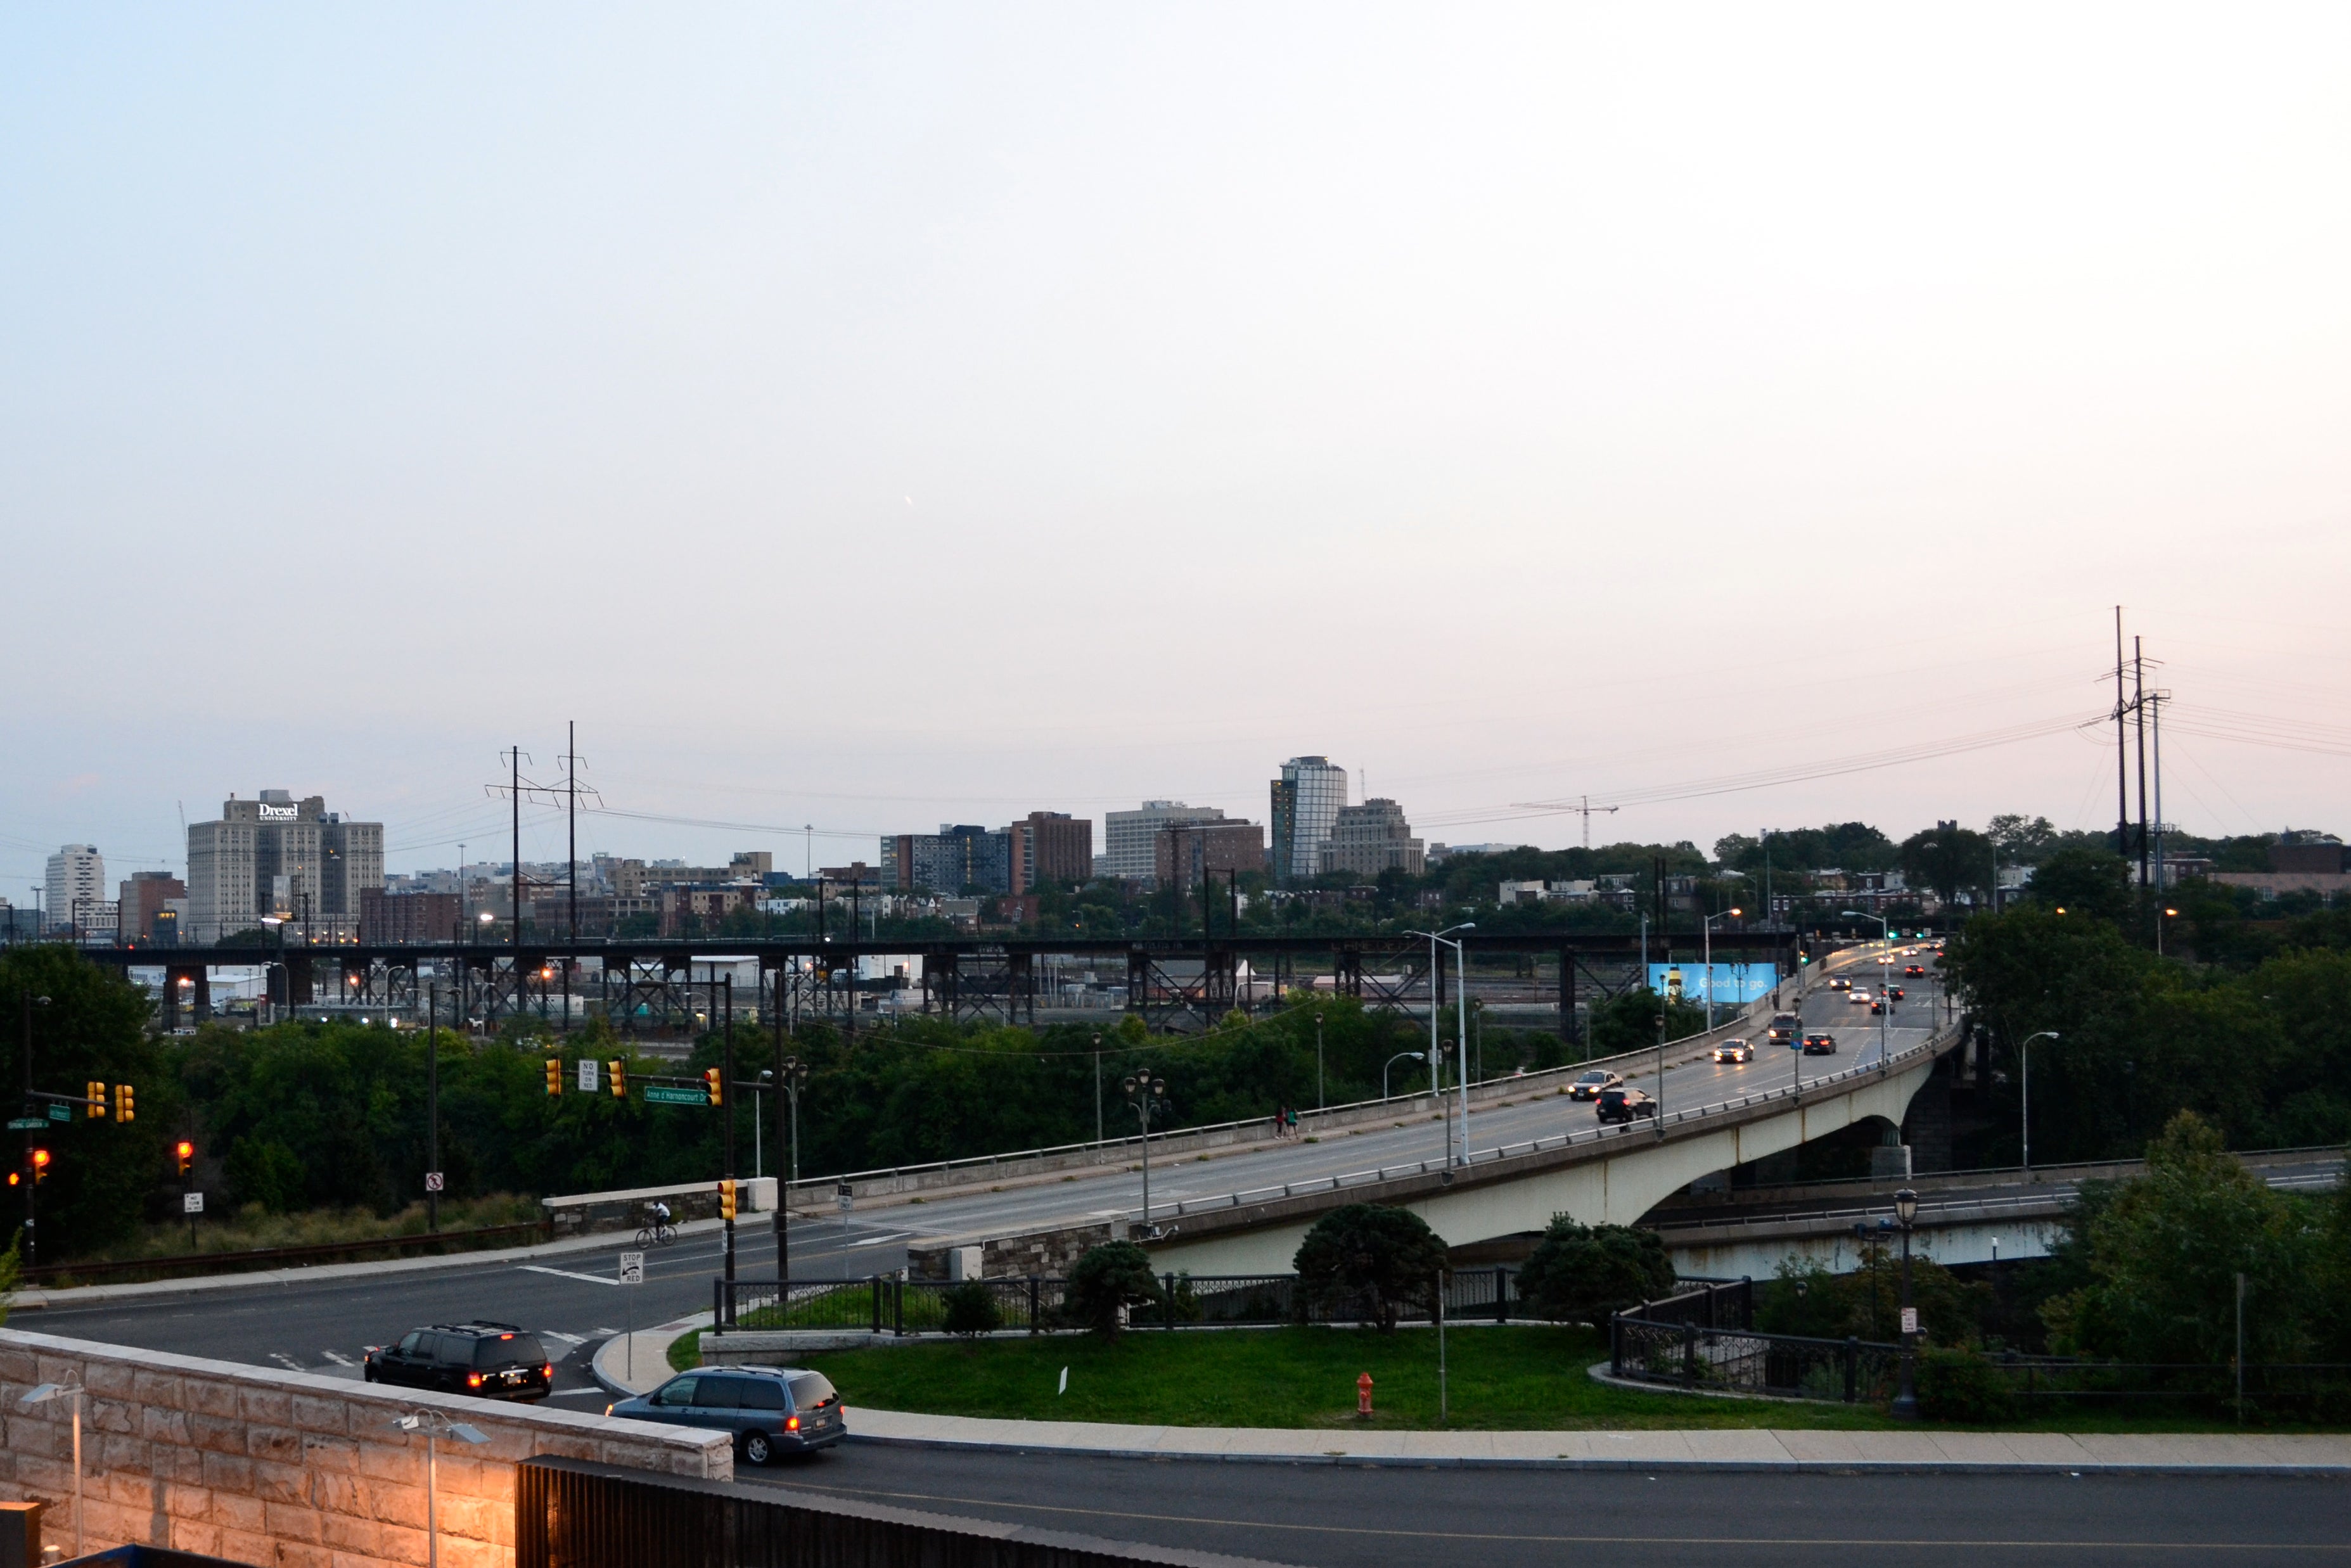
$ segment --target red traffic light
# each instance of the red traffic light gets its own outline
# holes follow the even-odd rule
[[[193,1154],[193,1143],[183,1140],[177,1144],[175,1152],[180,1158],[183,1160],[190,1158]]]

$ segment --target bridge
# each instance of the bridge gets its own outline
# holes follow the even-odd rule
[[[702,977],[718,965],[758,965],[758,992],[737,1000],[745,1017],[829,1022],[853,1033],[881,989],[919,992],[919,1002],[900,1009],[951,1019],[1033,1023],[1056,968],[1115,976],[1123,1006],[1091,1010],[1134,1012],[1160,1030],[1202,1030],[1233,1009],[1263,1010],[1301,987],[1409,1012],[1448,1005],[1453,969],[1430,970],[1426,940],[1376,935],[1260,936],[1211,933],[1155,937],[887,938],[841,941],[813,937],[553,941],[530,936],[503,944],[84,946],[90,961],[122,969],[162,970],[162,1019],[167,1029],[212,1017],[210,977],[217,968],[268,969],[271,1000],[291,1009],[332,998],[341,1007],[422,1018],[433,986],[450,1014],[492,1030],[513,1016],[538,1017],[560,1030],[592,1005],[627,1035],[697,1032],[711,1014],[716,987]],[[1693,931],[1649,936],[1554,932],[1463,934],[1481,999],[1549,1019],[1562,1039],[1578,1039],[1578,1003],[1641,984],[1643,960],[1694,962],[1703,944]],[[1783,974],[1795,968],[1796,932],[1730,926],[1710,939],[1719,962],[1774,963]],[[911,966],[904,977],[864,974],[872,963]],[[1506,959],[1510,978],[1489,973]]]

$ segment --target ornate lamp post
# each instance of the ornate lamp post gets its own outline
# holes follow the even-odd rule
[[[1142,1140],[1142,1228],[1146,1235],[1151,1233],[1149,1179],[1149,1141],[1154,1109],[1165,1110],[1168,1103],[1165,1097],[1165,1081],[1153,1076],[1147,1066],[1125,1077],[1123,1086],[1130,1104],[1138,1113]]]
[[[1898,1391],[1888,1413],[1897,1419],[1915,1420],[1919,1416],[1915,1387],[1915,1345],[1917,1334],[1917,1318],[1912,1298],[1911,1235],[1918,1203],[1917,1191],[1906,1187],[1896,1194],[1896,1210],[1902,1239],[1901,1312],[1901,1353]]]

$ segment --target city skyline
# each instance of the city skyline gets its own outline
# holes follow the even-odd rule
[[[1604,837],[1698,841],[1775,824],[2045,814],[2067,829],[2107,823],[2096,718],[2118,601],[2179,704],[2166,739],[2173,818],[2204,834],[2330,825],[2351,730],[2351,636],[2334,601],[2351,555],[2349,214],[2310,194],[2339,184],[2351,18],[2314,6],[2237,32],[2164,26],[2095,8],[1949,31],[1929,17],[1826,8],[1683,26],[1660,15],[1496,9],[1451,26],[1302,6],[1145,13],[729,14],[691,30],[620,10],[590,26],[524,6],[467,17],[156,10],[131,28],[85,12],[20,10],[0,19],[3,282],[42,308],[0,347],[12,567],[31,584],[0,715],[0,884],[23,900],[59,843],[93,842],[120,869],[171,869],[187,808],[242,779],[296,779],[390,828],[396,868],[494,833],[507,745],[554,773],[569,717],[605,805],[592,847],[697,861],[747,841],[735,823],[826,829],[834,846],[912,826],[1179,799],[1262,820],[1267,767],[1300,753],[1341,758],[1430,840],[1580,841],[1582,821],[1519,802],[1621,804]]]

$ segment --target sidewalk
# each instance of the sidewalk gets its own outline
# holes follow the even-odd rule
[[[673,1375],[666,1355],[676,1339],[711,1325],[714,1314],[705,1312],[657,1326],[611,1336],[599,1346],[590,1361],[590,1372],[595,1380],[617,1399],[645,1393],[667,1380]]]
[[[589,1251],[622,1249],[631,1245],[631,1232],[611,1230],[517,1248],[480,1249],[420,1257],[218,1274],[180,1279],[51,1290],[27,1287],[16,1291],[6,1303],[11,1313],[42,1308],[262,1285],[280,1285],[517,1261]],[[712,1218],[675,1226],[681,1237],[720,1231],[724,1220]]]
[[[2039,1473],[2168,1473],[2351,1476],[2351,1436],[2161,1434],[2135,1435],[1744,1429],[1612,1431],[1369,1432],[1337,1427],[1311,1429],[1215,1428],[1023,1421],[906,1414],[852,1407],[847,1412],[852,1441],[978,1450],[1241,1462],[1583,1469]]]

